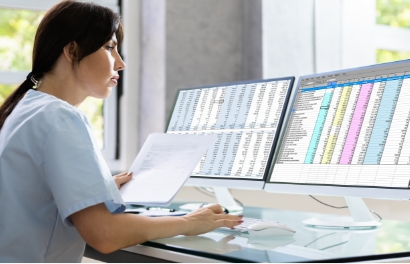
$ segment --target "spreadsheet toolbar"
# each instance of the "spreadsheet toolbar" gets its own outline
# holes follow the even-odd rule
[[[181,90],[178,95],[168,127],[167,133],[208,134],[216,134],[216,139],[204,155],[191,176],[234,178],[242,178],[263,179],[269,163],[276,134],[289,94],[292,78],[284,79],[216,87]]]
[[[370,67],[360,70],[341,72],[334,74],[327,74],[311,77],[301,77],[295,101],[291,109],[288,125],[287,125],[270,180],[272,182],[286,182],[290,183],[385,187],[408,188],[410,176],[410,133],[407,133],[410,120],[410,62],[396,64],[388,64]]]

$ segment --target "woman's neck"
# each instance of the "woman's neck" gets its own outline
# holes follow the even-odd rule
[[[80,87],[75,80],[72,68],[66,69],[59,69],[58,67],[45,74],[41,80],[41,84],[37,90],[54,96],[76,107],[77,107],[84,101],[87,96]]]

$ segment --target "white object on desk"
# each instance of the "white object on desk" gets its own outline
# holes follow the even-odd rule
[[[374,218],[368,207],[360,197],[352,197],[344,196],[345,199],[352,216],[352,221],[323,220],[314,218],[308,219],[303,222],[304,224],[312,226],[324,227],[341,228],[346,229],[344,228],[359,229],[370,229],[375,228],[382,225],[382,223],[378,221],[374,220]]]
[[[201,206],[205,203],[186,203],[188,204],[184,204],[180,206],[179,205],[179,209],[187,211],[194,211],[200,208],[201,208]]]
[[[121,188],[120,192],[125,203],[156,206],[168,206],[179,190],[183,185],[197,165],[204,154],[215,138],[215,135],[199,135],[154,133],[149,135],[138,155],[134,161],[129,171],[134,173],[132,179]]]

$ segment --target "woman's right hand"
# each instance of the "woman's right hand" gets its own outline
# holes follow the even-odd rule
[[[187,221],[188,226],[188,230],[184,235],[191,236],[202,234],[213,230],[220,227],[226,227],[231,228],[242,223],[242,216],[233,215],[225,214],[222,208],[219,204],[215,204],[208,207],[201,208],[194,212],[183,216]]]

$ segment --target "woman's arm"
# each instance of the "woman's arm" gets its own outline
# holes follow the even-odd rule
[[[109,253],[119,249],[138,244],[154,239],[170,237],[178,235],[196,235],[211,231],[221,226],[232,227],[241,223],[241,216],[223,214],[222,208],[218,205],[214,205],[207,208],[203,208],[185,216],[179,217],[149,217],[130,214],[124,214],[112,215],[103,203],[86,208],[69,216],[72,222],[86,243],[102,253]]]

